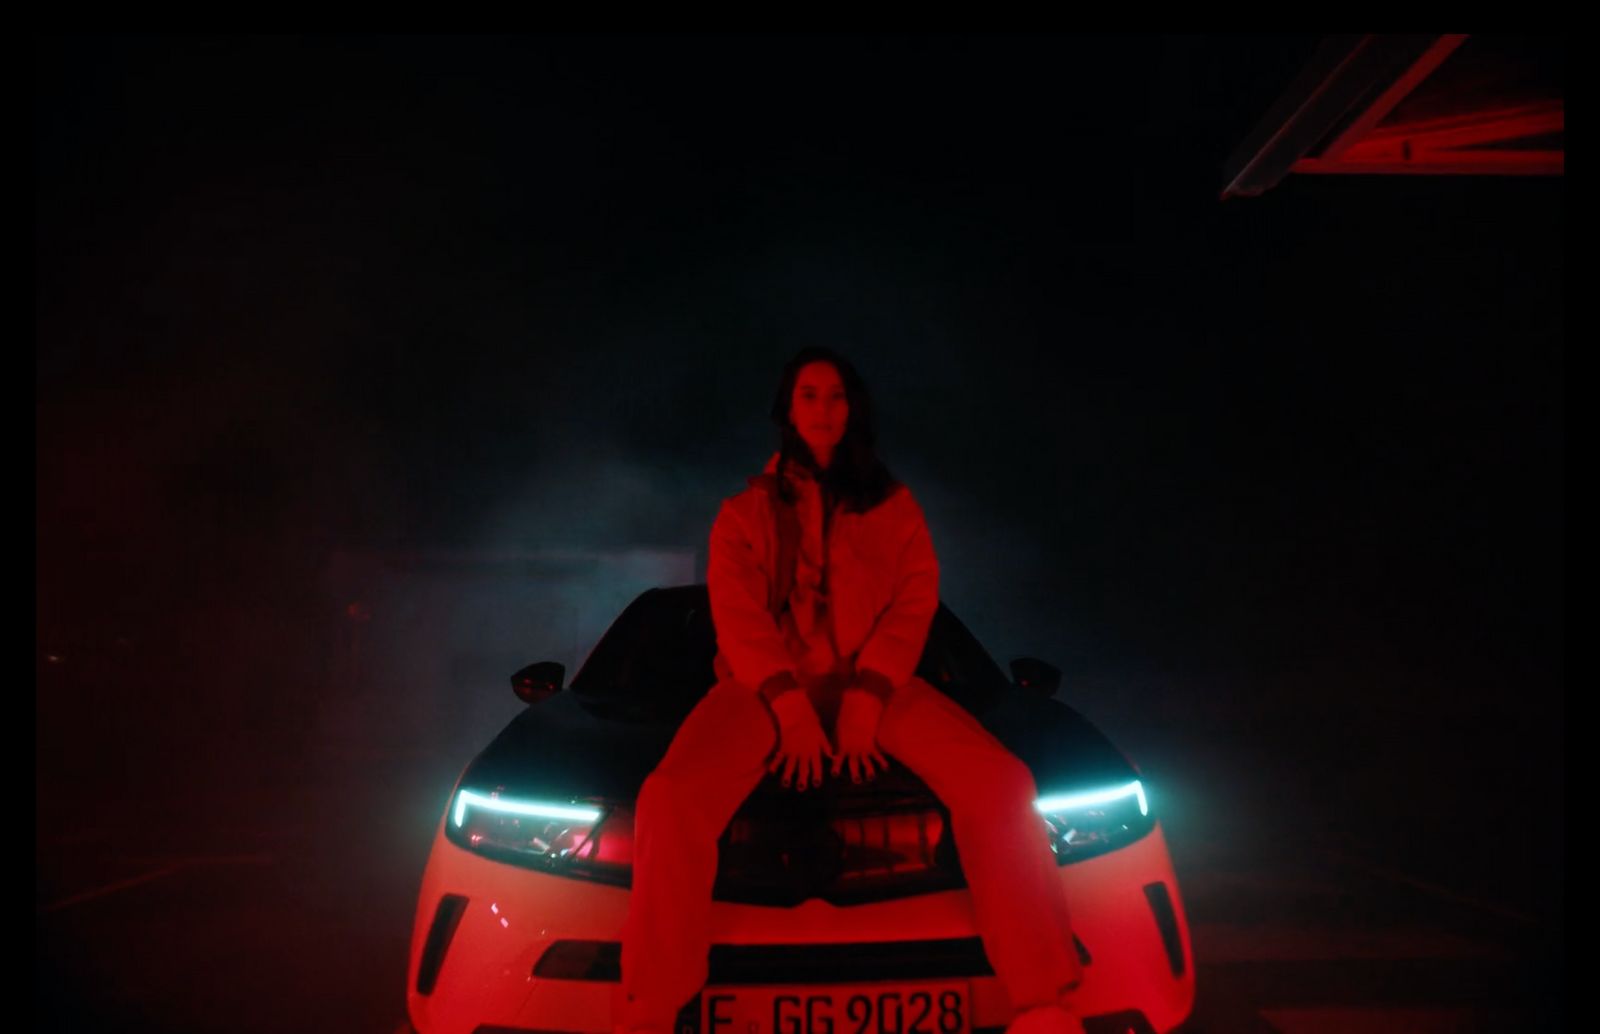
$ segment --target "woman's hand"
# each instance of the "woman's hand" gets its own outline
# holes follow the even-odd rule
[[[783,767],[782,785],[788,787],[798,768],[799,777],[796,789],[802,792],[810,785],[820,786],[823,769],[822,757],[834,758],[834,754],[812,703],[803,688],[780,693],[770,703],[781,730],[779,745],[768,772],[774,772]]]
[[[852,781],[861,783],[863,772],[869,781],[888,767],[887,761],[877,747],[876,734],[883,707],[882,701],[872,693],[858,689],[847,689],[843,695],[837,722],[838,755],[834,761],[832,775],[838,776],[843,765],[848,763]]]

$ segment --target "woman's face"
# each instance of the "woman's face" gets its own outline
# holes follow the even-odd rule
[[[843,382],[836,368],[827,361],[815,361],[802,366],[796,381],[789,416],[797,431],[820,459],[828,457],[844,435],[849,413],[849,407]]]

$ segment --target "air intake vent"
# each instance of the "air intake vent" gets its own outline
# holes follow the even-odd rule
[[[438,975],[447,951],[468,902],[468,898],[458,895],[445,895],[440,902],[425,942],[420,961],[417,979],[417,992],[422,995],[428,995],[432,993],[436,985]]]

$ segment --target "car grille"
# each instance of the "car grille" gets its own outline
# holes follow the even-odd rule
[[[719,901],[789,907],[813,897],[844,906],[964,887],[964,880],[945,809],[933,803],[901,798],[844,811],[821,807],[747,808],[734,817],[719,842],[719,868],[712,896]]]
[[[708,984],[827,983],[904,979],[926,979],[972,977],[994,975],[979,938],[968,938],[904,942],[780,945],[711,945]],[[534,977],[613,982],[620,980],[620,946],[619,942],[562,940],[550,945],[532,971]]]
[[[969,978],[995,975],[979,937],[928,940],[823,944],[715,945],[710,946],[708,983],[719,985],[756,984],[806,984],[918,979]],[[531,972],[537,978],[620,982],[621,944],[614,941],[558,940],[545,951]],[[1092,957],[1076,936],[1073,943],[1081,965],[1092,966]]]

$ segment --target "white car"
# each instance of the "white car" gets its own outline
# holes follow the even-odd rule
[[[465,768],[441,820],[421,887],[409,957],[406,1005],[418,1034],[508,1034],[512,1032],[609,1032],[620,991],[620,932],[629,906],[633,802],[684,717],[713,683],[715,640],[706,588],[699,585],[646,591],[619,616],[564,691],[560,664],[535,664],[512,676],[517,693],[530,704]],[[679,1034],[960,1034],[1003,1029],[1014,1013],[978,937],[946,811],[922,782],[897,763],[870,783],[828,778],[819,791],[784,790],[768,775],[744,803],[720,839],[708,984],[678,1017]],[[1170,1031],[1187,1019],[1194,1001],[1194,974],[1188,926],[1164,836],[1136,767],[1082,716],[1053,698],[1060,672],[1033,657],[1014,660],[1009,681],[970,632],[941,604],[917,673],[967,708],[1033,771],[1072,915],[1085,977],[1076,1000],[1089,1032]]]

